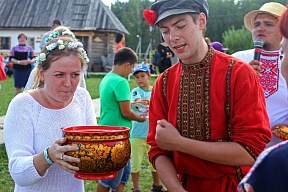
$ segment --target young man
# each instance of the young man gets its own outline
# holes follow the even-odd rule
[[[131,164],[131,174],[133,185],[133,192],[141,192],[140,188],[139,181],[141,166],[143,159],[144,155],[148,153],[150,146],[146,142],[147,135],[148,131],[148,119],[144,122],[132,121],[132,129],[130,133],[131,135],[131,147],[132,151]],[[149,69],[146,64],[142,63],[143,64],[138,64],[133,68],[132,73],[138,86],[131,91],[131,100],[132,104],[136,106],[138,104],[146,110],[142,110],[140,109],[136,111],[140,113],[144,112],[145,113],[149,106],[149,102],[151,95],[152,87],[149,82],[151,78],[151,74]],[[162,187],[160,180],[156,171],[150,163],[149,168],[151,171],[153,182],[152,186],[151,191],[155,192],[168,191],[163,185]]]
[[[264,95],[258,77],[251,67],[239,60],[224,53],[217,52],[204,41],[203,34],[206,28],[208,13],[208,3],[204,0],[162,0],[154,3],[149,10],[144,10],[144,16],[149,24],[158,26],[165,41],[178,58],[179,62],[172,66],[159,76],[153,87],[149,110],[149,129],[147,141],[151,148],[149,152],[149,159],[156,169],[160,178],[169,191],[182,192],[186,191],[233,192],[237,191],[237,185],[242,177],[247,173],[257,157],[271,139],[271,134],[268,117],[266,112]]]
[[[281,59],[282,55],[280,45],[282,37],[277,27],[279,16],[287,9],[284,5],[274,2],[270,2],[265,4],[258,10],[252,11],[245,15],[244,19],[244,23],[247,29],[252,32],[252,38],[254,42],[256,38],[261,38],[264,42],[264,44],[260,56],[260,61],[254,59],[254,49],[247,50],[234,53],[233,56],[234,56],[250,64],[259,76],[260,82],[265,95],[267,111],[268,113],[271,128],[280,124],[288,125],[288,94],[286,81],[281,73]],[[267,148],[282,141],[274,135],[272,141],[268,143]]]
[[[57,27],[62,25],[62,21],[59,19],[54,19],[50,27],[50,31],[46,32],[43,36],[40,43],[40,47],[41,51],[44,46],[45,44],[45,39],[49,37],[49,36],[56,27],[57,29]]]
[[[132,125],[131,120],[142,122],[146,121],[146,114],[140,116],[131,110],[130,105],[130,90],[128,82],[126,78],[132,71],[132,69],[137,61],[137,56],[133,50],[129,48],[122,48],[117,51],[115,55],[114,62],[112,69],[102,80],[99,87],[101,108],[100,109],[100,120],[99,125],[122,126],[126,127],[131,128]],[[117,178],[112,179],[108,180],[100,180],[97,187],[97,192],[107,192],[111,189],[118,192],[124,191],[125,185],[128,181],[130,173],[130,160],[126,167],[119,171]]]

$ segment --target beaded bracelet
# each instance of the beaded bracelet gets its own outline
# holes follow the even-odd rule
[[[49,147],[47,147],[46,149],[45,147],[44,153],[44,157],[47,162],[51,165],[54,163],[49,157],[48,155],[48,151]]]

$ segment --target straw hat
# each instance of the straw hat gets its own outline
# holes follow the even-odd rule
[[[286,7],[283,5],[279,3],[273,2],[267,2],[269,3],[265,3],[259,10],[255,10],[248,13],[244,16],[244,23],[246,28],[250,31],[253,29],[255,19],[257,15],[262,14],[269,14],[277,18],[286,10]]]

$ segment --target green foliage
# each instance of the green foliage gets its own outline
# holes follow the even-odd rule
[[[0,81],[1,86],[0,95],[0,116],[4,116],[5,115],[8,108],[8,106],[10,102],[14,96],[15,90],[14,86],[14,82],[13,77],[7,77],[7,80],[3,81]]]
[[[4,144],[0,144],[0,178],[0,192],[12,192],[14,189],[14,182],[11,177],[9,173],[8,166],[8,158],[6,153],[5,146]]]
[[[205,36],[209,37],[213,41],[217,41],[221,42],[225,41],[224,38],[224,33],[228,31],[233,27],[236,31],[242,29],[244,24],[244,15],[253,10],[258,10],[264,3],[272,1],[270,0],[207,0],[209,7],[209,16],[207,26],[207,30]],[[152,45],[152,49],[156,49],[157,45],[161,42],[161,36],[158,27],[150,27],[146,22],[143,17],[143,9],[150,9],[150,7],[154,1],[150,0],[130,0],[126,2],[122,2],[116,1],[115,4],[112,4],[111,9],[118,19],[119,19],[129,32],[130,34],[126,39],[126,45],[131,48],[135,50],[137,46],[138,42],[137,34],[142,37],[142,52],[145,52],[148,45],[151,40]],[[238,50],[242,47],[249,47],[250,43],[245,46],[242,45],[232,44],[229,41],[229,46],[225,45],[231,50],[226,53],[231,53]],[[286,5],[288,0],[276,0],[273,2],[277,2]]]
[[[252,36],[251,32],[248,30],[243,26],[241,29],[237,29],[237,30],[233,27],[224,33],[223,38],[224,39],[223,43],[224,47],[228,47],[229,49],[226,53],[231,54],[237,51],[249,49],[253,48],[254,44],[253,46]]]
[[[112,4],[111,9],[115,15],[122,23],[129,32],[130,34],[126,38],[126,45],[135,51],[138,44],[139,39],[137,36],[138,34],[141,38],[141,42],[142,46],[141,47],[142,53],[145,53],[148,46],[151,40],[152,45],[152,49],[155,49],[157,45],[161,42],[160,30],[156,27],[152,27],[148,25],[143,16],[143,9],[149,9],[153,2],[146,0],[130,0],[127,2],[122,2],[116,1],[115,4]]]
[[[209,8],[209,13],[207,27],[207,31],[205,35],[209,37],[210,38],[212,42],[217,41],[221,42],[223,41],[222,36],[223,32],[227,30],[233,26],[237,29],[242,27],[243,23],[243,19],[245,12],[241,11],[240,10],[238,6],[236,5],[234,0],[208,0]]]

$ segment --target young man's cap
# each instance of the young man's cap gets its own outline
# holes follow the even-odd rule
[[[224,48],[222,44],[219,42],[212,42],[210,45],[216,50],[223,52],[230,49],[227,48]]]
[[[151,9],[152,10],[144,10],[144,17],[148,23],[148,24],[152,25],[156,25],[162,20],[170,16],[183,14],[186,13],[196,13],[198,14],[202,12],[206,15],[207,19],[208,17],[209,7],[207,1],[205,0],[159,0],[152,4]]]
[[[279,18],[281,15],[286,9],[287,8],[283,5],[279,3],[275,2],[267,2],[269,3],[265,3],[259,10],[254,10],[248,13],[244,16],[244,23],[246,28],[251,32],[254,26],[254,22],[256,17],[260,14],[268,14],[273,16],[277,18]]]
[[[132,72],[133,76],[136,72],[141,72],[139,71],[143,72],[147,72],[150,73],[150,71],[147,65],[145,64],[136,64],[132,70]]]

